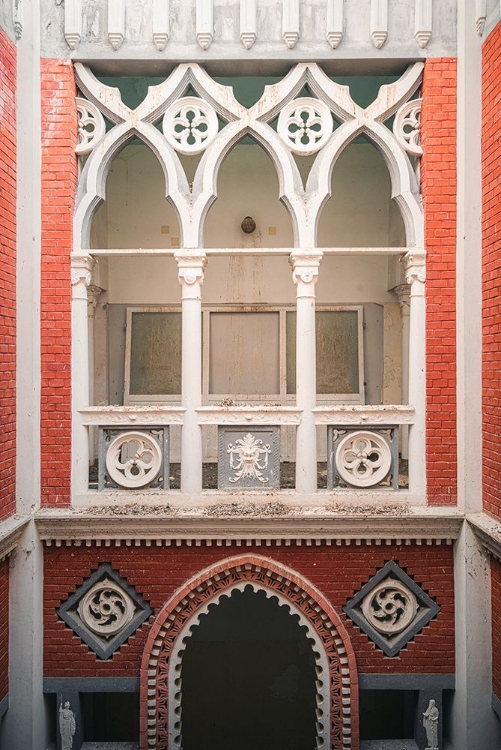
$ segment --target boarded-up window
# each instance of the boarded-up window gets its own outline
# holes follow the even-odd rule
[[[278,312],[213,312],[210,316],[209,390],[210,394],[246,394],[251,395],[280,393],[280,321]]]
[[[128,310],[126,350],[126,398],[145,396],[177,395],[181,393],[181,312],[150,311],[138,310]]]
[[[359,310],[316,310],[316,377],[318,394],[353,394],[360,392],[360,344],[359,329],[361,322],[359,318]],[[287,393],[292,394],[296,393],[296,313],[291,311],[286,314],[287,364]]]

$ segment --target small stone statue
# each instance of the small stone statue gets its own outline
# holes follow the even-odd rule
[[[66,701],[63,706],[62,701],[59,710],[59,728],[61,739],[61,750],[72,750],[73,746],[73,739],[76,729],[75,715],[71,709],[69,701]]]
[[[435,704],[435,700],[431,699],[426,710],[423,714],[423,718],[422,723],[425,730],[428,745],[426,750],[439,750],[438,737],[438,733],[439,711]]]

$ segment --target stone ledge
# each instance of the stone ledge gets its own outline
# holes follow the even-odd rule
[[[490,516],[485,513],[469,514],[467,519],[477,537],[487,551],[501,562],[501,522]]]
[[[463,520],[458,514],[446,513],[409,514],[388,517],[357,513],[335,516],[290,517],[278,515],[266,517],[182,517],[148,514],[114,515],[103,509],[102,513],[79,513],[68,511],[40,511],[36,516],[36,523],[40,538],[48,544],[62,545],[100,543],[135,546],[145,542],[147,546],[179,544],[183,542],[196,545],[238,546],[256,544],[315,545],[368,544],[414,543],[427,545],[449,543],[458,537]]]
[[[25,516],[18,516],[16,515],[0,523],[0,561],[2,560],[14,550],[18,544],[20,538],[25,527],[29,523],[29,518]]]

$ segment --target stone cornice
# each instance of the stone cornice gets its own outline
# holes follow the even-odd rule
[[[15,516],[0,523],[0,562],[16,548],[22,533],[29,520],[26,516]]]
[[[389,509],[387,515],[377,515],[373,513],[344,513],[325,515],[276,515],[265,517],[265,506],[260,517],[257,512],[251,517],[223,515],[223,507],[219,508],[221,515],[215,517],[212,511],[215,506],[209,506],[207,514],[197,516],[142,514],[132,507],[129,515],[117,515],[103,510],[102,515],[95,512],[41,511],[36,514],[36,523],[41,539],[50,544],[92,543],[121,544],[124,540],[127,545],[144,543],[158,545],[185,542],[189,543],[225,545],[257,543],[312,544],[389,544],[394,541],[409,544],[413,542],[431,544],[454,540],[459,534],[463,518],[452,512],[432,513],[427,510],[421,514],[409,512],[394,516]],[[228,512],[234,507],[229,503]]]
[[[501,522],[484,513],[473,514],[468,515],[467,519],[477,537],[487,551],[501,562]]]

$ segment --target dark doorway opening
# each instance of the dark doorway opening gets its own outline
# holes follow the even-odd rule
[[[298,616],[291,613],[288,607],[279,605],[277,597],[267,598],[266,593],[247,585],[243,591],[235,590],[228,596],[223,596],[218,604],[210,605],[208,613],[200,616],[200,624],[192,629],[192,636],[186,639],[182,665],[182,743],[183,750],[205,750],[216,747],[220,750],[311,750],[316,747],[316,678],[313,642],[307,636],[305,626],[300,625]]]

